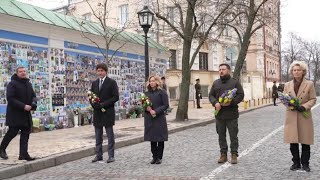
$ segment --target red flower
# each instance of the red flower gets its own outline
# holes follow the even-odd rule
[[[100,100],[97,96],[97,98],[95,98],[95,102],[98,103],[100,102]]]

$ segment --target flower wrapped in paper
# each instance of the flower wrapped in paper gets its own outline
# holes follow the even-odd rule
[[[89,100],[92,104],[96,103],[100,103],[100,101],[101,101],[99,97],[91,91],[88,91],[88,94]],[[107,111],[103,108],[101,108],[101,111],[103,112]]]
[[[221,104],[227,104],[231,103],[231,102],[236,95],[237,89],[238,88],[233,88],[235,89],[227,90],[218,98],[218,102]],[[215,116],[217,116],[219,112],[219,110],[215,110],[214,113]]]
[[[300,105],[301,107],[301,103],[298,98],[295,98],[289,95],[290,94],[281,93],[283,92],[278,92],[278,94],[279,98],[282,103],[283,104],[289,109],[293,111],[297,111],[297,109]],[[308,118],[310,116],[308,112],[307,111],[303,111],[302,113],[305,118]]]

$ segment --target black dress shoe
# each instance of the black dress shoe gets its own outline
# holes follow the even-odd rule
[[[111,163],[115,161],[116,160],[112,157],[113,158],[109,158],[107,161],[107,163]]]
[[[98,162],[99,161],[103,161],[103,158],[99,158],[96,156],[92,161],[92,163]]]
[[[151,164],[155,164],[157,160],[158,159],[153,158],[155,159],[151,159],[153,160],[149,163]]]
[[[290,170],[294,171],[300,169],[301,167],[301,165],[299,164],[294,163],[290,168]]]
[[[306,172],[310,172],[311,170],[309,166],[310,165],[302,165],[302,169],[306,171]]]
[[[156,164],[161,164],[162,162],[162,160],[161,159],[157,159],[155,163]]]
[[[3,159],[8,159],[8,158],[7,154],[5,150],[0,150],[0,157]]]
[[[23,160],[32,161],[36,159],[37,158],[29,157],[31,156],[22,157],[24,156],[19,156],[18,160]]]

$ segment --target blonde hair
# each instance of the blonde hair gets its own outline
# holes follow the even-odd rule
[[[157,89],[163,89],[161,88],[162,86],[162,82],[160,77],[155,75],[151,75],[150,77],[149,75],[148,81],[146,83],[146,90],[148,91],[152,89],[150,85],[150,79],[153,78],[154,78],[157,85]]]
[[[307,64],[303,61],[294,61],[290,64],[289,71],[292,76],[293,67],[295,66],[299,66],[303,71],[303,76],[305,76],[307,74],[308,68]]]

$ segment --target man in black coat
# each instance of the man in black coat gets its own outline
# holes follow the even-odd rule
[[[276,104],[276,100],[278,97],[278,87],[276,85],[276,81],[274,81],[273,84],[272,90],[272,94],[274,105],[274,106],[278,106]]]
[[[242,87],[239,81],[235,79],[230,77],[231,67],[227,64],[220,64],[219,69],[220,79],[216,80],[213,84],[209,94],[209,99],[211,103],[215,108],[215,109],[219,111],[216,117],[216,129],[219,136],[219,143],[221,155],[217,163],[223,163],[227,161],[227,157],[228,147],[226,139],[226,129],[228,129],[231,143],[230,147],[232,156],[231,161],[232,165],[237,163],[238,149],[239,144],[238,141],[238,117],[239,119],[238,104],[244,99],[244,92]],[[231,90],[235,88],[237,88],[236,94],[234,98],[232,99],[231,103],[219,103],[218,98],[227,90]]]
[[[201,90],[200,79],[196,79],[195,89],[196,91],[196,99],[197,107],[198,109],[202,108],[200,105],[200,99],[202,99]]]
[[[28,144],[29,136],[31,132],[32,124],[32,120],[31,111],[36,110],[37,106],[36,101],[36,96],[33,89],[31,84],[28,79],[26,69],[23,67],[18,67],[15,74],[11,77],[11,81],[7,87],[7,101],[8,101],[6,117],[6,125],[9,126],[9,129],[2,141],[0,147],[0,157],[4,159],[8,159],[8,157],[5,150],[13,138],[18,134],[19,130],[21,131],[20,142],[20,147],[19,160],[24,160],[31,161],[35,159],[30,156],[28,152]]]
[[[90,103],[94,109],[93,119],[93,123],[95,128],[96,144],[96,157],[91,161],[93,162],[102,161],[103,159],[102,145],[103,141],[103,127],[105,127],[108,139],[108,153],[109,159],[108,157],[107,163],[115,162],[114,155],[114,149],[115,141],[114,136],[113,127],[115,123],[115,111],[114,104],[119,100],[119,96],[118,87],[116,81],[108,77],[107,74],[108,69],[106,64],[99,64],[96,66],[96,70],[99,77],[96,81],[92,82],[91,91],[99,97],[100,101],[99,103]]]

